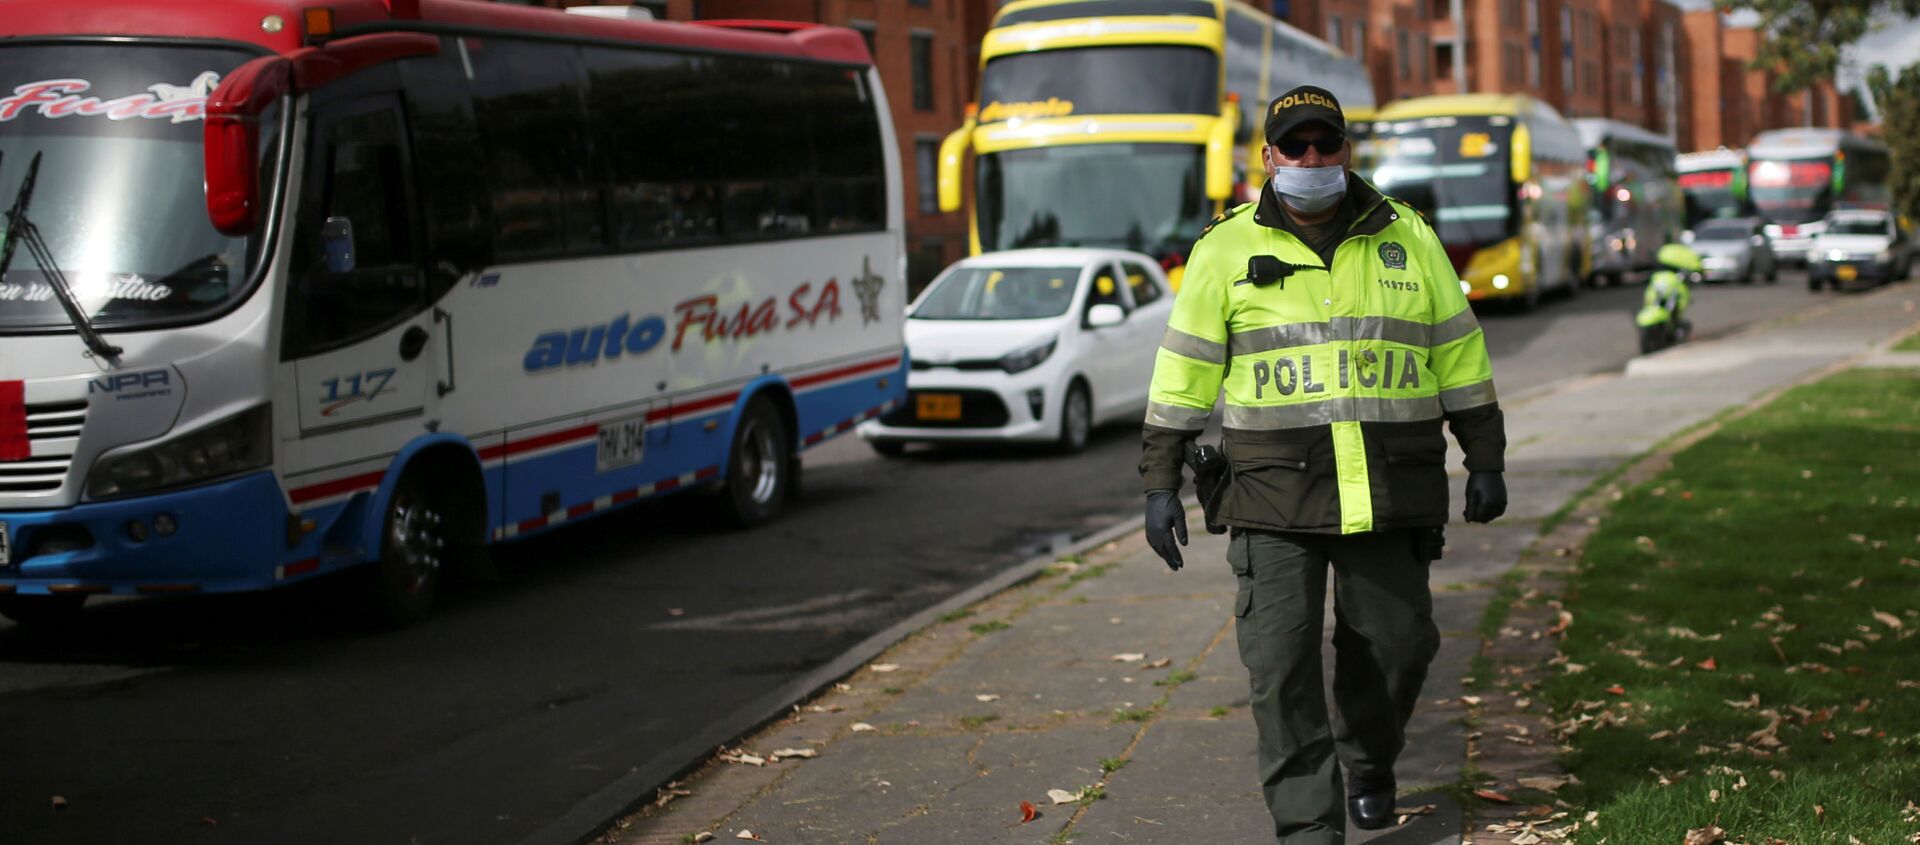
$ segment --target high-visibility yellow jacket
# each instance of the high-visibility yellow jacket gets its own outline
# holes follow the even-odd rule
[[[1483,335],[1439,238],[1417,213],[1351,174],[1345,202],[1354,203],[1354,222],[1334,252],[1331,269],[1300,239],[1278,227],[1284,211],[1269,186],[1259,201],[1238,207],[1211,225],[1192,251],[1154,370],[1140,468],[1147,490],[1180,488],[1183,444],[1201,433],[1224,386],[1223,446],[1232,471],[1217,513],[1222,524],[1261,529],[1347,533],[1444,524],[1449,516],[1443,419],[1461,444],[1469,471],[1503,471],[1505,433]],[[1283,280],[1261,284],[1249,279],[1248,258],[1271,254],[1289,267]]]

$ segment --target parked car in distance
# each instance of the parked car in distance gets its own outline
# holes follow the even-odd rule
[[[1772,250],[1761,221],[1753,218],[1704,219],[1682,239],[1702,258],[1702,275],[1706,281],[1736,281],[1747,285],[1762,277],[1769,283],[1777,281],[1777,259]]]
[[[1912,263],[1912,238],[1899,227],[1889,212],[1881,210],[1849,209],[1830,212],[1824,219],[1823,230],[1814,239],[1808,251],[1808,289],[1816,291],[1828,285],[1842,290],[1864,288],[1908,277]]]
[[[859,432],[881,455],[899,455],[910,442],[949,441],[1051,442],[1067,453],[1084,448],[1092,427],[1118,419],[1138,420],[1144,412],[1156,354],[1172,308],[1173,294],[1162,268],[1144,254],[1109,249],[1051,248],[996,252],[964,259],[943,271],[909,307],[905,338],[911,363],[906,404],[860,426]]]

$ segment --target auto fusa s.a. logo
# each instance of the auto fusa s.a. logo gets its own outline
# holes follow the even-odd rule
[[[1407,253],[1400,243],[1391,241],[1380,244],[1378,254],[1384,266],[1389,269],[1405,270],[1406,266]]]

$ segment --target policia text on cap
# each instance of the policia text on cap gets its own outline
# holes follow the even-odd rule
[[[1438,238],[1418,214],[1349,172],[1344,118],[1332,93],[1305,85],[1277,98],[1267,109],[1265,157],[1273,176],[1257,202],[1234,208],[1213,223],[1194,247],[1154,369],[1140,468],[1147,492],[1147,537],[1153,549],[1177,571],[1188,528],[1178,497],[1183,452],[1202,431],[1224,386],[1223,445],[1229,467],[1208,516],[1231,529],[1229,562],[1238,579],[1236,640],[1250,675],[1261,781],[1279,843],[1342,843],[1348,814],[1364,830],[1390,824],[1395,790],[1393,767],[1439,637],[1432,617],[1427,565],[1438,557],[1449,504],[1443,420],[1466,452],[1465,519],[1488,522],[1505,512],[1504,429],[1483,336]],[[1329,566],[1334,574],[1336,663],[1330,720],[1321,680],[1322,612]],[[1339,765],[1348,775],[1343,803]]]

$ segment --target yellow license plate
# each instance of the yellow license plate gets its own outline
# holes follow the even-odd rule
[[[955,394],[928,393],[916,395],[916,417],[921,420],[940,421],[955,421],[961,418],[961,396]]]
[[[1858,273],[1857,268],[1851,265],[1841,265],[1836,268],[1836,275],[1839,280],[1844,282],[1856,280]]]

